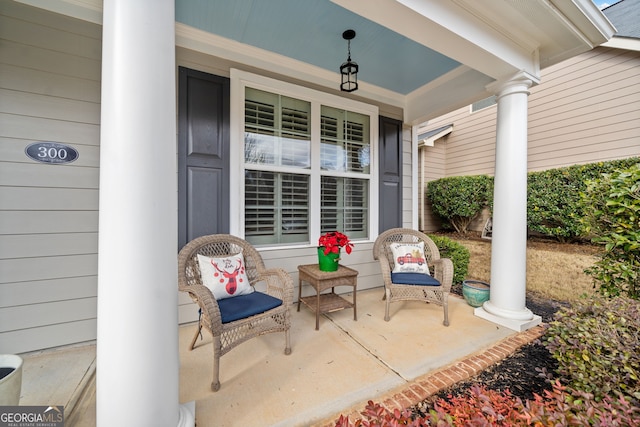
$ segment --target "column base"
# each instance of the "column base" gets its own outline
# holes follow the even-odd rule
[[[195,427],[195,401],[192,401],[179,405],[179,414],[178,427]]]
[[[494,323],[515,331],[520,332],[530,329],[538,325],[543,321],[540,315],[533,315],[532,319],[527,320],[511,319],[499,316],[488,312],[482,307],[478,307],[474,309],[474,315]]]

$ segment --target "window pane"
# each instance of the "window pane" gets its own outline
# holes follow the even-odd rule
[[[369,190],[369,180],[323,176],[321,180],[321,233],[337,230],[343,232],[351,238],[368,238],[368,226],[369,204],[368,198]]]
[[[308,242],[309,218],[309,179],[308,175],[287,174],[265,171],[259,171],[245,170],[245,239],[253,244],[271,244]]]
[[[308,102],[246,87],[245,108],[245,162],[253,164],[264,164],[280,166],[291,166],[305,168],[310,168],[310,116],[311,106]]]
[[[370,159],[369,116],[325,106],[322,106],[321,121],[321,168],[325,170],[369,173]]]

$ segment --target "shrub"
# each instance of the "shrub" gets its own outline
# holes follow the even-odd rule
[[[593,277],[602,294],[611,296],[624,295],[636,299],[640,299],[640,162],[627,170],[618,170],[610,174],[604,174],[598,179],[589,182],[581,200],[586,214],[581,222],[584,226],[585,234],[593,236],[592,241],[605,246],[605,251],[598,262],[585,272]]]
[[[619,297],[608,299],[600,296],[580,300],[568,307],[561,308],[557,313],[546,334],[545,345],[559,363],[558,372],[561,382],[574,389],[593,394],[597,400],[619,391],[628,399],[640,399],[640,322],[640,302],[629,298]]]
[[[620,168],[627,168],[639,161],[638,157],[626,159],[572,166],[529,173],[527,189],[527,223],[529,230],[535,232],[564,241],[578,240],[583,238],[580,220],[590,211],[591,207],[581,202],[581,193],[586,190],[588,181],[596,179],[603,173],[609,173]]]
[[[370,400],[362,414],[367,420],[358,419],[353,424],[348,418],[342,415],[336,422],[335,427],[386,427],[409,426],[417,427],[430,425],[425,419],[421,418],[412,419],[412,414],[410,410],[406,409],[402,411],[398,410],[390,411],[382,407],[381,405]]]
[[[476,176],[460,176],[444,178],[429,182],[427,188],[427,196],[431,203],[433,212],[439,216],[445,224],[449,224],[459,233],[466,233],[468,226],[475,216],[480,213],[484,206],[488,205],[492,195],[492,178],[486,175],[478,175]]]
[[[454,268],[453,284],[461,283],[467,276],[470,256],[469,250],[463,245],[444,236],[430,235],[429,237],[432,239],[438,248],[442,258],[451,258]]]
[[[565,426],[572,425],[583,426],[606,427],[616,426],[625,427],[640,426],[640,421],[638,407],[622,398],[615,399],[607,395],[600,401],[595,400],[592,395],[578,391],[572,391],[562,386],[557,380],[553,385],[553,391],[545,391],[545,397],[537,396],[534,399],[526,402],[523,411],[526,421],[523,425],[546,426]]]
[[[571,392],[557,381],[553,385],[553,391],[545,391],[544,397],[538,395],[524,403],[518,398],[511,395],[508,390],[504,392],[489,390],[482,386],[473,386],[462,396],[449,396],[447,400],[438,399],[430,413],[424,416],[413,416],[409,410],[390,411],[370,401],[362,414],[367,420],[358,419],[353,424],[348,417],[341,416],[336,422],[335,427],[361,427],[432,426],[444,427],[449,426],[565,426],[569,425],[603,427],[620,426],[640,426],[640,414],[638,407],[623,399],[614,399],[606,395],[602,401],[595,401],[592,395],[575,391]]]

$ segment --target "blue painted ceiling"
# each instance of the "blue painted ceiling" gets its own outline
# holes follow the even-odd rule
[[[336,73],[336,82],[339,82],[339,66],[347,59],[347,43],[341,36],[346,29],[356,30],[356,36],[351,42],[351,59],[359,64],[358,80],[405,95],[459,66],[457,62],[384,27],[361,17],[327,0],[176,0],[176,20],[186,25],[239,42],[289,57]]]

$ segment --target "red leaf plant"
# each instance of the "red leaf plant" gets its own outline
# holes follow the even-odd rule
[[[340,252],[340,248],[344,247],[347,254],[349,254],[352,252],[353,246],[348,237],[344,234],[337,231],[328,232],[320,237],[318,244],[320,247],[324,247],[324,254],[334,253],[336,254]]]

